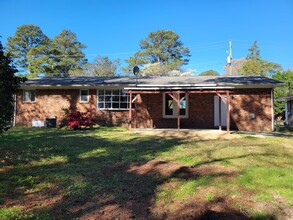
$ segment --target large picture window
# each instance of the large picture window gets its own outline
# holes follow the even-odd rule
[[[35,93],[35,90],[23,90],[23,102],[35,102],[35,95],[36,97]]]
[[[125,93],[125,91],[124,90],[110,89],[106,90],[102,89],[98,89],[100,90],[97,90],[97,108],[100,109],[107,109],[122,110],[129,109],[129,95]]]
[[[179,112],[180,112],[180,116],[184,117],[182,118],[187,118],[187,100],[188,96],[185,94],[180,94],[180,109],[178,109],[178,105],[177,104],[170,95],[166,94],[163,94],[163,103],[164,101],[163,110],[163,117],[166,118],[173,118],[177,117],[178,113]],[[177,94],[175,93],[174,92],[173,96],[177,97]]]

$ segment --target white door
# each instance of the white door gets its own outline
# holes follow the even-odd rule
[[[214,96],[214,127],[219,127],[219,99],[221,102],[221,124],[222,126],[226,126],[226,106],[225,102],[223,102],[219,96]]]

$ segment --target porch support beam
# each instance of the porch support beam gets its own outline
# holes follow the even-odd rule
[[[132,126],[132,91],[130,91],[129,96],[129,101],[130,99],[129,106],[129,118],[128,125],[128,129],[131,130]]]
[[[221,113],[222,115],[221,110],[221,98],[218,99],[219,105],[218,103],[219,111],[219,130],[222,130],[222,120]]]
[[[133,126],[136,130],[137,126],[137,104],[135,101],[134,106],[134,121]]]
[[[168,92],[167,94],[168,94],[177,104],[178,100],[174,95],[173,97],[173,94]]]
[[[175,102],[176,104],[177,102],[177,110],[178,108],[177,115],[177,128],[179,132],[180,129],[180,122],[181,122],[180,118],[181,120],[180,115],[180,101],[181,101],[180,97],[180,93],[182,93],[181,91],[177,91],[177,97],[175,96],[171,93],[169,92],[165,94],[168,94]]]
[[[222,94],[226,94],[226,91],[228,90],[203,90],[183,91],[179,90],[179,93],[194,94],[206,94],[211,93]],[[132,92],[132,94],[162,94],[169,94],[174,92],[174,90],[172,91],[156,91],[158,90],[150,91],[143,91],[139,90],[139,91],[134,90],[126,90],[126,93],[130,93],[130,91]]]
[[[129,103],[131,106],[132,109],[132,103],[134,103],[134,113],[133,117],[134,115],[133,126],[135,128],[137,128],[137,102],[136,102],[139,95],[140,94],[135,94],[135,96],[132,100],[132,97],[128,98],[132,101]],[[132,91],[131,94],[133,93]]]
[[[134,98],[132,99],[131,103],[132,103],[136,102],[136,98],[137,99],[139,94],[136,94]],[[132,93],[133,93],[133,92],[132,91]]]
[[[187,91],[182,93],[193,94],[212,94],[210,93],[217,94],[225,94],[227,90],[194,90],[190,91]]]
[[[179,132],[180,129],[180,91],[177,91],[177,105],[178,109],[177,114],[177,128]]]
[[[160,94],[163,92],[161,91],[132,91],[133,94]],[[130,91],[128,90],[126,90],[126,93],[130,93]]]
[[[230,95],[228,89],[226,92],[226,102],[227,100],[226,105],[226,120],[227,132],[230,133]]]
[[[222,101],[226,104],[227,104],[227,101],[226,100],[228,99],[221,94],[217,92],[216,94],[217,94]],[[227,93],[227,91],[224,92]]]

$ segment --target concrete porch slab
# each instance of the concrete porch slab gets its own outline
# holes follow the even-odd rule
[[[153,129],[151,128],[143,129],[137,128],[139,129],[132,129],[132,132],[136,133],[140,133],[146,135],[150,135],[163,137],[170,138],[183,138],[192,139],[203,140],[224,139],[229,139],[240,138],[241,136],[237,134],[230,133],[226,133],[228,132],[224,130],[210,129],[180,129],[179,131],[176,129]]]

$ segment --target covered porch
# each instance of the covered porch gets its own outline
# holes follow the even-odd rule
[[[201,112],[197,111],[196,116],[197,118],[202,117],[202,118],[207,117],[211,118],[215,123],[214,127],[221,131],[224,129],[229,133],[231,128],[230,115],[230,96],[233,92],[232,88],[207,89],[183,88],[170,88],[166,89],[152,88],[141,88],[136,87],[132,88],[126,88],[126,93],[129,94],[129,100],[133,104],[129,105],[128,122],[129,130],[139,128],[138,121],[142,121],[144,117],[140,114],[138,114],[138,106],[142,96],[147,97],[152,97],[153,100],[155,94],[158,100],[161,96],[161,103],[151,107],[146,107],[150,113],[155,112],[157,117],[166,122],[176,122],[176,131],[185,131],[181,128],[186,128],[186,124],[193,123],[194,127],[190,126],[192,128],[197,128],[195,118],[194,108],[201,108]],[[209,112],[204,109],[211,108],[211,104],[207,105],[198,103],[195,95],[202,98],[206,97],[210,99],[213,98],[212,105],[213,109],[209,109]],[[174,131],[175,126],[169,127],[166,124],[165,129],[172,128]],[[151,128],[157,128],[155,124]],[[211,128],[208,125],[205,130]]]

